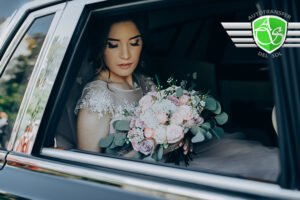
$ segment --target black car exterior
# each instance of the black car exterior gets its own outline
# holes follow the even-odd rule
[[[4,79],[3,75],[25,35],[29,34],[28,38],[38,36],[31,33],[35,24],[44,35],[40,39],[40,46],[34,56],[34,62],[31,66],[31,74],[18,109],[15,118],[8,147],[0,150],[0,199],[7,199],[142,199],[295,199],[300,199],[300,194],[299,190],[283,188],[277,184],[224,176],[219,174],[194,171],[150,163],[146,163],[124,159],[113,158],[105,155],[101,156],[91,153],[84,154],[76,150],[68,151],[47,147],[45,145],[53,133],[51,129],[59,116],[54,111],[61,108],[61,103],[58,99],[63,98],[64,92],[60,89],[72,83],[66,78],[66,74],[73,73],[71,69],[72,62],[76,62],[75,52],[90,14],[94,12],[108,13],[147,7],[151,8],[160,5],[171,6],[182,1],[161,1],[157,0],[143,1],[115,1],[85,0],[63,1],[46,0],[29,2],[25,4],[14,14],[0,36],[0,79]],[[21,144],[22,137],[29,134],[29,129],[37,132],[29,136],[30,143]],[[34,112],[37,120],[35,124],[28,125],[28,116]],[[283,129],[284,125],[280,125],[279,132]],[[300,166],[295,166],[300,172]],[[279,78],[274,78],[275,83]],[[282,101],[279,97],[276,101]],[[274,72],[274,76],[279,75]]]

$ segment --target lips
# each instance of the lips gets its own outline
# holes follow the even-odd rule
[[[122,63],[118,65],[121,69],[127,69],[133,64],[131,63]]]

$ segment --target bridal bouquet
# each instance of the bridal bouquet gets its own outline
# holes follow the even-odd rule
[[[136,153],[135,157],[150,161],[157,161],[161,160],[165,150],[169,149],[169,153],[178,149],[178,144],[176,148],[168,149],[182,141],[187,139],[192,143],[199,143],[214,137],[219,138],[223,136],[224,132],[220,126],[226,123],[228,119],[228,115],[221,111],[221,107],[219,102],[211,96],[206,93],[198,91],[185,89],[186,82],[183,81],[178,87],[176,83],[171,77],[168,81],[169,87],[163,90],[159,84],[157,90],[148,93],[139,100],[133,111],[123,110],[124,117],[130,117],[130,120],[118,120],[113,122],[113,126],[116,132],[100,140],[100,146],[110,152],[114,150],[121,150],[132,147]]]

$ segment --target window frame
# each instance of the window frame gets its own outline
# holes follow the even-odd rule
[[[17,48],[23,37],[29,29],[35,19],[45,16],[49,15],[54,14],[53,18],[50,25],[46,36],[33,68],[30,79],[28,83],[18,112],[17,117],[14,123],[11,136],[9,142],[7,150],[10,151],[13,149],[13,144],[15,143],[16,137],[20,127],[24,115],[27,108],[29,104],[29,100],[32,95],[33,90],[34,86],[37,81],[37,78],[40,71],[41,65],[44,59],[45,55],[48,50],[47,45],[48,47],[50,42],[54,31],[62,13],[63,7],[64,9],[64,4],[59,4],[61,5],[57,5],[47,8],[46,8],[30,13],[18,31],[5,52],[0,65],[1,76],[10,60],[13,54]]]
[[[45,0],[43,1],[38,1],[28,2],[26,3],[12,14],[10,17],[11,18],[6,29],[4,30],[0,36],[0,59],[1,59],[3,55],[15,34],[26,18],[26,17],[29,13],[38,9],[42,7],[53,5],[64,1],[62,0]]]

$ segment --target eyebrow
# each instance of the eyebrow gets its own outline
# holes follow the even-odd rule
[[[121,41],[119,39],[111,38],[107,38],[107,40],[114,41]],[[141,37],[141,35],[137,35],[135,36],[130,38],[129,40],[135,39],[136,38]]]

